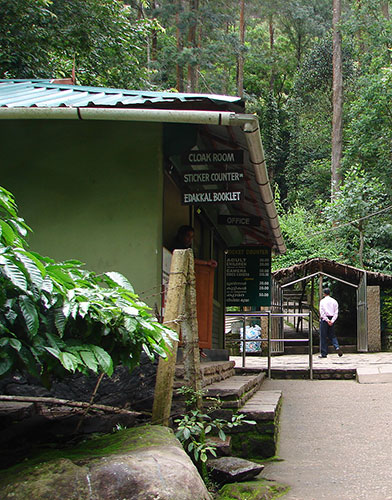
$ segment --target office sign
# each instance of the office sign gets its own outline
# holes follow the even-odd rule
[[[247,227],[256,226],[260,226],[261,221],[260,217],[253,216],[231,215],[218,215],[218,224],[232,226],[243,226]]]
[[[242,165],[244,160],[244,154],[243,150],[207,150],[203,151],[197,150],[193,150],[188,152],[182,156],[182,164],[187,165],[206,165],[210,164],[221,165],[225,164],[238,165]]]
[[[226,256],[226,306],[248,306],[257,309],[263,306],[271,306],[271,249],[268,247],[256,246],[258,247],[237,247],[228,249]]]

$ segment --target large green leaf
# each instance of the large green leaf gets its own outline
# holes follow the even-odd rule
[[[85,350],[80,350],[80,355],[83,361],[89,369],[97,373],[98,369],[98,363],[95,356],[94,352]]]
[[[139,313],[139,309],[135,308],[137,307],[129,306],[128,306],[123,308],[124,313],[131,316],[137,316]]]
[[[91,348],[99,365],[103,372],[110,376],[113,374],[113,361],[111,357],[105,350],[98,346],[92,344]]]
[[[59,354],[59,358],[61,363],[67,371],[75,372],[75,371],[78,367],[78,361],[77,357],[70,353],[66,352],[62,352]]]
[[[132,333],[137,329],[138,325],[138,324],[137,320],[133,317],[125,317],[124,320],[124,325],[128,333]]]
[[[8,222],[14,230],[16,230],[20,237],[22,238],[26,237],[29,230],[32,230],[27,225],[22,218],[17,218],[13,219],[8,221]]]
[[[23,362],[27,370],[33,375],[37,377],[39,377],[40,373],[39,369],[40,367],[35,357],[32,352],[34,350],[31,346],[29,349],[26,347],[22,346],[22,347],[18,353],[18,354],[20,358]]]
[[[18,339],[14,338],[10,338],[9,341],[9,345],[13,348],[18,351],[20,351],[22,344]]]
[[[18,250],[14,252],[21,263],[22,263],[30,279],[30,282],[39,290],[41,290],[43,283],[43,277],[41,271],[33,260],[28,257],[25,252]]]
[[[109,277],[112,281],[121,287],[133,293],[134,293],[134,290],[132,286],[128,280],[120,273],[116,272],[106,272],[105,275]]]
[[[54,319],[55,325],[57,330],[61,337],[63,335],[67,321],[67,319],[62,309],[59,308],[55,310],[54,315]]]
[[[24,274],[23,273],[16,265],[9,261],[3,268],[5,274],[12,283],[12,284],[18,288],[19,288],[24,291],[27,291],[27,280]]]
[[[53,291],[53,283],[50,277],[48,276],[46,276],[43,282],[41,289],[44,291],[49,293],[50,295]]]
[[[0,357],[0,376],[3,375],[8,372],[11,368],[13,364],[11,359],[7,356],[3,356],[5,357]]]
[[[44,349],[50,353],[51,355],[60,360],[61,358],[60,356],[61,352],[60,350],[52,347],[46,346],[44,346]]]
[[[90,302],[88,301],[84,301],[79,303],[79,314],[83,319],[87,314],[90,306]]]
[[[38,333],[39,321],[38,314],[35,303],[27,296],[21,295],[18,300],[19,304],[21,310],[30,336],[34,336]]]
[[[17,217],[17,213],[16,204],[14,200],[14,198],[11,192],[2,187],[0,187],[0,206],[3,211],[9,215],[13,217]]]
[[[60,285],[66,287],[73,287],[74,283],[70,276],[67,272],[62,270],[63,269],[59,266],[50,265],[46,267],[46,269],[47,273]]]
[[[17,236],[15,232],[12,227],[3,220],[0,219],[1,234],[1,238],[4,240],[5,244],[11,246],[14,242]]]
[[[45,331],[45,336],[50,345],[50,346],[59,351],[64,349],[66,346],[65,342],[60,338],[57,335],[46,332]]]

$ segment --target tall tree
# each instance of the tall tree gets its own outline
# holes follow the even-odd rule
[[[198,58],[197,51],[197,33],[199,10],[199,0],[189,0],[189,12],[188,43],[189,55],[187,73],[187,92],[195,92],[197,83],[197,62]]]
[[[237,80],[238,96],[243,97],[244,90],[243,86],[244,82],[244,59],[245,37],[245,0],[240,0],[240,22],[239,26],[240,30],[239,35],[240,43],[238,59],[238,75]]]
[[[342,180],[341,169],[342,147],[342,124],[343,102],[343,88],[342,65],[342,39],[340,26],[341,16],[341,0],[333,0],[333,17],[332,21],[333,35],[333,86],[332,93],[333,112],[332,123],[332,147],[331,170],[331,197],[335,197]]]

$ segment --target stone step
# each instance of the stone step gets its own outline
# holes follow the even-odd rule
[[[265,377],[265,373],[259,371],[258,373],[254,374],[238,375],[234,375],[222,381],[211,384],[205,387],[207,397],[219,398],[222,403],[221,408],[240,408],[258,391]]]
[[[235,362],[228,360],[226,361],[222,361],[204,362],[200,363],[201,384],[203,388],[211,384],[227,379],[231,377],[235,374],[234,370]],[[184,385],[184,364],[176,364],[174,388],[178,388]]]
[[[356,370],[356,378],[357,382],[362,384],[383,383],[392,383],[392,365],[380,365],[378,366],[368,366],[358,367]]]
[[[271,379],[309,379],[308,357],[306,361],[307,366],[302,363],[302,365],[296,364],[294,360],[286,365],[276,366],[276,359],[280,357],[278,356],[272,358]],[[345,366],[345,364],[336,365],[338,364],[327,367],[313,365],[313,379],[326,380],[330,379],[337,380],[352,380],[356,378],[356,368],[353,366]],[[235,373],[239,375],[241,374],[258,373],[261,368],[267,376],[268,371],[267,367],[260,368],[252,367],[247,367],[235,366]],[[264,364],[268,364],[266,360]]]
[[[299,343],[295,345],[289,343],[285,343],[284,352],[285,355],[294,354],[308,354],[309,350],[307,345]],[[354,353],[358,352],[356,345],[346,345],[342,344],[341,348],[344,353]],[[313,344],[313,353],[315,354],[319,352],[319,347],[318,342]],[[334,349],[329,345],[328,352],[333,354]]]
[[[282,396],[282,391],[272,391],[258,390],[249,401],[247,401],[243,407],[239,411],[240,414],[245,414],[247,419],[254,420],[257,422],[268,420],[274,420],[279,410]]]
[[[243,424],[239,427],[234,427],[230,432],[232,439],[232,446],[233,452],[237,455],[245,458],[250,456],[254,458],[269,458],[276,455],[278,438],[280,410],[282,399],[282,391],[272,391],[258,390],[253,396],[239,411],[240,414],[244,414],[247,420],[257,422],[254,424]]]

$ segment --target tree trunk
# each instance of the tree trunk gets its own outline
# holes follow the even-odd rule
[[[182,9],[182,0],[178,0],[177,4],[176,23],[176,39],[177,51],[178,55],[182,53],[183,47],[183,43],[182,36],[180,28],[180,13]],[[177,62],[176,67],[176,87],[179,93],[184,91],[183,68],[184,67]]]
[[[151,39],[151,53],[150,53],[152,62],[157,60],[157,33],[155,30],[152,32]],[[155,10],[157,6],[155,0],[152,0],[151,3],[151,8]]]
[[[272,13],[269,17],[269,30],[270,52],[272,61],[274,61],[274,46],[275,42],[274,35],[274,29],[273,18]],[[271,68],[270,85],[270,89],[272,93],[274,89],[275,78],[276,78],[275,64],[276,63],[272,62]]]
[[[381,6],[382,12],[385,18],[389,20],[390,19],[390,15],[389,6],[388,2],[382,2]]]
[[[197,30],[198,8],[199,4],[198,0],[190,0],[189,4],[190,14],[190,25],[188,31],[188,47],[192,49],[197,49]],[[197,66],[191,62],[188,65],[187,92],[196,92],[196,78]]]
[[[332,100],[333,108],[332,131],[332,147],[331,170],[331,197],[334,198],[340,187],[342,179],[340,168],[341,164],[342,150],[342,119],[343,97],[342,64],[341,34],[339,25],[341,16],[341,0],[333,0],[333,93]]]
[[[244,53],[245,31],[245,0],[240,0],[240,50],[238,58],[238,65],[237,86],[238,94],[242,99],[243,95],[244,70]]]

